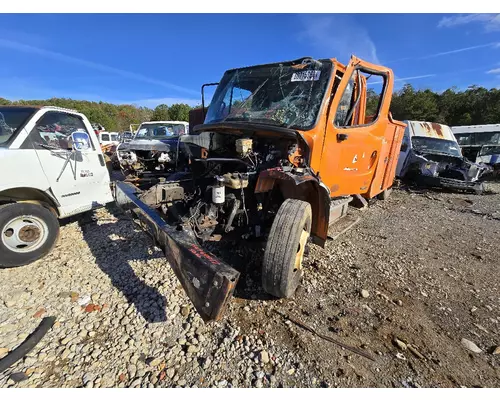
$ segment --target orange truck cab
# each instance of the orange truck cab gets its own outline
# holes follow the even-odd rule
[[[204,108],[192,110],[190,114],[190,125],[196,134],[211,128],[238,131],[238,124],[262,123],[262,135],[265,131],[264,124],[275,125],[293,130],[301,137],[303,144],[298,146],[293,163],[296,167],[303,167],[318,180],[314,190],[301,193],[295,186],[287,190],[287,184],[280,184],[285,197],[301,197],[312,205],[313,221],[311,231],[313,242],[323,246],[327,237],[328,227],[345,214],[352,195],[368,199],[378,196],[383,199],[387,197],[393,184],[400,149],[406,124],[393,119],[390,110],[395,75],[390,68],[373,64],[352,56],[347,66],[334,59],[315,60],[307,58],[282,63],[248,67],[227,71],[221,81],[218,86],[207,113]],[[270,84],[269,72],[259,72],[259,68],[263,71],[283,71],[281,77],[271,77],[279,82],[282,97],[291,98],[284,109],[274,106],[270,88],[262,97],[258,92],[264,92]],[[283,174],[273,171],[260,173],[256,194],[271,190],[277,180],[286,180]],[[255,103],[265,112],[259,114],[247,111]],[[302,84],[300,89],[290,89],[290,84]],[[230,94],[223,87],[231,86]],[[202,105],[204,100],[202,87]],[[329,204],[329,210],[323,204]]]
[[[353,57],[346,66],[335,59],[314,59],[307,57],[298,60],[227,70],[218,85],[206,111],[202,86],[202,109],[191,111],[190,132],[173,140],[165,139],[154,151],[161,152],[161,158],[172,160],[175,170],[161,172],[161,177],[156,175],[136,177],[130,182],[116,182],[115,195],[117,204],[135,214],[159,244],[193,304],[205,321],[219,319],[236,286],[240,272],[202,247],[205,242],[228,239],[247,240],[250,236],[266,241],[261,273],[263,290],[276,297],[292,297],[299,284],[303,273],[302,263],[308,243],[324,246],[329,235],[329,228],[347,215],[348,206],[355,198],[362,203],[376,196],[386,198],[393,183],[405,125],[392,119],[389,111],[395,77],[389,68],[372,64]]]

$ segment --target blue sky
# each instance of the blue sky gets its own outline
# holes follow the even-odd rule
[[[0,97],[11,99],[40,99],[60,97],[117,103],[130,103],[152,107],[162,103],[185,102],[192,105],[199,103],[201,84],[218,81],[226,69],[242,66],[293,59],[305,56],[324,58],[335,57],[345,63],[351,54],[391,67],[397,78],[396,89],[407,82],[417,87],[441,91],[453,86],[463,89],[472,84],[500,88],[500,14],[188,14],[23,14],[0,15]]]

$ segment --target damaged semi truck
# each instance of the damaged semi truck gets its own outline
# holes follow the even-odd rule
[[[115,183],[115,197],[118,205],[132,213],[164,252],[170,264],[201,317],[206,321],[219,319],[232,295],[241,273],[203,248],[203,243],[231,237],[243,240],[253,237],[266,240],[262,269],[262,285],[265,291],[276,297],[291,297],[298,287],[302,274],[302,260],[308,243],[325,246],[329,227],[346,215],[348,206],[355,196],[366,199],[387,197],[393,182],[405,124],[392,119],[389,109],[393,90],[394,75],[390,69],[363,61],[353,56],[347,66],[334,59],[314,59],[307,57],[298,60],[227,70],[218,85],[207,111],[203,110],[204,123],[194,126],[191,133],[178,136],[176,142],[169,141],[168,159],[175,168],[141,172],[138,176],[127,175],[127,181]],[[368,101],[367,90],[368,79],[380,88],[379,96]]]

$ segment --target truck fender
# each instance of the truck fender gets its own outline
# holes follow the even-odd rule
[[[329,222],[330,198],[329,190],[314,176],[310,174],[298,175],[278,169],[270,169],[260,172],[256,186],[255,193],[261,193],[271,191],[276,184],[278,186],[284,198],[292,198],[308,202],[311,206],[313,217],[311,229],[311,238],[314,243],[324,248],[327,239]]]
[[[56,198],[50,193],[38,189],[27,187],[20,187],[16,188],[12,188],[4,190],[0,192],[0,203],[28,202],[41,205],[49,209],[59,216],[59,204]]]

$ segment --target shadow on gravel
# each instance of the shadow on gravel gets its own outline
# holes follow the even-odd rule
[[[101,221],[99,226],[91,211],[82,215],[78,222],[82,231],[83,236],[96,260],[98,267],[109,276],[114,287],[121,291],[130,304],[134,304],[137,311],[146,321],[151,323],[167,321],[166,310],[167,304],[166,300],[155,287],[150,286],[137,276],[131,265],[130,260],[145,260],[162,257],[158,255],[149,255],[146,251],[142,251],[136,244],[137,238],[133,230],[119,229],[117,223]],[[106,208],[110,214],[119,219],[123,219],[126,215],[113,204],[108,204]],[[108,237],[112,234],[120,235],[124,239],[112,240]]]
[[[261,283],[261,274],[262,264],[265,242],[256,240],[236,241],[223,241],[217,242],[210,242],[204,247],[225,262],[240,272],[240,277],[234,293],[234,297],[243,299],[264,300],[271,300],[276,298],[263,291]]]

